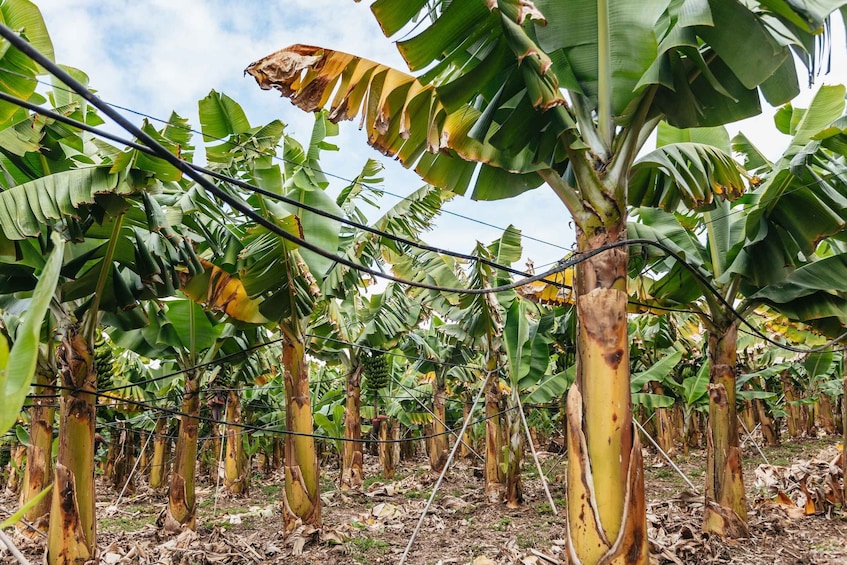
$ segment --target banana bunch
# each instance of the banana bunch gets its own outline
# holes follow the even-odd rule
[[[94,344],[93,358],[95,370],[97,374],[97,388],[109,388],[112,384],[112,379],[115,372],[115,361],[112,348],[108,341],[102,334],[98,334]]]
[[[364,355],[362,359],[364,370],[364,375],[363,384],[365,389],[372,394],[376,394],[378,390],[388,386],[390,373],[389,360],[386,355],[380,352],[371,352]]]

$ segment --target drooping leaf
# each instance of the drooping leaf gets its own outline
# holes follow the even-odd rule
[[[675,211],[681,202],[690,209],[708,209],[715,206],[715,197],[734,199],[742,195],[746,187],[741,175],[742,170],[729,154],[713,146],[700,143],[685,142],[665,145],[644,156],[634,165],[630,176],[628,197],[630,205],[639,206],[661,207],[668,211]]]
[[[301,109],[312,112],[327,107],[331,121],[350,120],[360,115],[370,144],[379,151],[396,157],[405,167],[413,167],[426,181],[458,194],[463,194],[472,180],[477,164],[469,161],[481,162],[483,171],[491,165],[519,173],[499,180],[511,183],[491,188],[490,197],[506,197],[539,185],[542,179],[531,173],[538,167],[526,152],[511,155],[469,137],[470,130],[480,113],[473,107],[465,106],[454,112],[447,112],[439,100],[434,87],[422,84],[414,77],[377,63],[340,52],[295,44],[250,65],[247,70],[263,89],[277,88]]]
[[[29,308],[15,336],[14,342],[7,358],[5,339],[2,345],[3,352],[0,359],[6,363],[0,368],[0,433],[5,433],[16,422],[21,407],[29,391],[29,386],[35,372],[42,322],[52,299],[54,298],[64,254],[64,242],[54,233],[52,237],[53,248],[38,279]]]
[[[94,203],[96,195],[112,193],[124,195],[134,192],[131,184],[124,181],[126,175],[109,173],[108,168],[98,167],[87,167],[49,175],[14,187],[0,193],[0,227],[8,239],[16,240],[39,235],[45,223],[68,216],[73,217],[79,215],[77,210],[81,205]]]
[[[525,403],[546,403],[552,401],[561,399],[575,379],[576,371],[576,366],[573,365],[564,371],[544,378],[538,385],[523,401]]]
[[[264,324],[270,321],[259,312],[259,302],[248,297],[242,282],[222,269],[207,261],[203,261],[205,271],[189,279],[182,288],[183,292],[191,298],[212,311],[221,311],[238,321],[254,324]]]

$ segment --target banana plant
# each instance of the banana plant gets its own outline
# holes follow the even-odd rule
[[[294,44],[251,64],[247,70],[264,89],[276,88],[304,111],[328,108],[334,121],[363,116],[369,144],[417,171],[427,181],[460,194],[470,189],[475,199],[508,198],[546,183],[563,202],[575,224],[579,251],[598,250],[626,239],[628,176],[639,150],[662,117],[678,127],[713,126],[760,113],[760,90],[771,104],[783,104],[799,92],[793,52],[814,70],[819,44],[815,42],[829,14],[843,3],[836,0],[812,7],[780,4],[778,9],[728,2],[700,2],[696,7],[676,2],[560,2],[553,0],[437,3],[377,0],[371,9],[387,35],[405,34],[396,43],[412,75],[352,55],[318,47]],[[631,424],[626,337],[626,252],[620,249],[595,256],[578,267],[576,294],[580,316],[581,349],[570,413],[580,434],[569,451],[570,467],[580,467],[580,477],[569,482],[569,499],[592,501],[572,509],[569,522],[571,558],[591,565],[606,560],[642,564],[648,559],[641,453]],[[716,191],[710,186],[703,191],[674,195],[674,187],[650,195],[658,200],[681,198],[691,207],[711,204]],[[612,419],[626,424],[610,429]]]
[[[347,401],[345,413],[345,441],[342,447],[341,489],[356,489],[361,487],[363,477],[361,433],[361,388],[365,367],[374,355],[359,353],[355,344],[380,349],[395,346],[398,333],[413,327],[420,312],[420,306],[397,303],[402,300],[394,287],[369,301],[358,296],[367,285],[360,273],[337,263],[324,278],[323,291],[325,302],[321,316],[328,320],[324,329],[316,328],[314,332],[322,335],[329,331],[338,341],[316,343],[316,353],[329,361],[340,361],[347,373]],[[384,267],[387,255],[414,253],[414,248],[391,237],[417,240],[421,232],[429,228],[440,210],[447,196],[435,187],[426,185],[386,210],[371,226],[383,234],[343,227],[340,239],[340,254],[350,260],[368,267]],[[368,224],[360,204],[379,207],[383,193],[378,186],[382,179],[378,175],[381,168],[377,162],[369,160],[351,184],[343,189],[335,201],[347,217],[361,224]],[[390,314],[381,323],[376,316],[383,301]],[[399,324],[398,313],[407,320]]]
[[[17,470],[24,475],[14,490],[20,489],[22,506],[28,507],[25,517],[32,524],[36,524],[39,529],[46,530],[50,499],[42,498],[37,506],[28,506],[29,501],[45,489],[52,481],[52,453],[56,398],[55,389],[57,372],[55,354],[56,346],[53,337],[55,329],[52,316],[46,315],[39,330],[39,341],[37,345],[37,359],[32,384],[31,406],[28,413],[26,440],[21,442],[26,452],[26,465]],[[31,296],[3,295],[0,299],[0,334],[7,344],[14,343],[16,333],[21,324],[23,315],[29,311],[32,300]],[[13,411],[10,407],[9,415],[24,416],[20,407]],[[24,428],[19,426],[17,435],[21,436]],[[14,405],[14,398],[6,398]],[[15,477],[21,478],[16,472]]]
[[[705,531],[737,537],[746,531],[746,512],[736,420],[736,368],[738,320],[731,309],[743,296],[748,298],[735,309],[743,315],[764,301],[761,297],[779,292],[792,271],[812,259],[817,242],[845,227],[843,181],[835,177],[811,185],[803,179],[821,179],[821,161],[828,158],[814,138],[827,132],[837,141],[838,131],[829,128],[844,112],[844,86],[821,87],[807,111],[797,113],[788,148],[778,162],[770,164],[742,137],[735,142],[747,154],[747,165],[762,177],[750,177],[754,190],[734,207],[724,201],[713,210],[700,214],[683,212],[676,201],[661,202],[665,210],[638,208],[639,222],[630,224],[630,233],[665,244],[683,256],[696,270],[699,276],[655,251],[645,251],[663,275],[646,289],[650,300],[679,305],[696,305],[703,295],[702,323],[709,331],[710,401]],[[659,147],[636,163],[629,183],[633,189],[646,194],[670,183],[693,191],[696,186],[735,186],[742,184],[738,168],[729,157],[729,139],[724,129],[680,130],[663,125],[659,129]],[[699,158],[685,153],[694,139],[700,143]],[[819,220],[811,223],[796,216],[799,209]],[[705,245],[696,236],[697,229],[707,232]],[[633,262],[633,271],[640,271],[641,261]],[[717,288],[720,298],[711,292]]]
[[[505,313],[503,338],[508,364],[508,378],[510,394],[505,424],[507,442],[504,448],[502,465],[506,481],[506,505],[511,508],[517,508],[522,501],[522,491],[520,479],[520,468],[524,450],[524,431],[522,426],[523,406],[520,400],[521,392],[526,385],[536,382],[547,372],[549,365],[551,339],[549,335],[555,321],[554,313],[539,311],[537,306],[522,298],[515,298]]]
[[[765,444],[774,446],[779,444],[780,423],[776,419],[786,415],[783,400],[784,396],[779,394],[781,386],[780,376],[789,370],[795,363],[797,354],[777,350],[766,346],[761,339],[751,335],[747,335],[739,339],[739,376],[737,380],[737,397],[744,402],[744,420],[747,430],[751,431],[758,426],[762,434]],[[761,307],[756,313],[765,311]],[[761,322],[759,327],[766,327]]]
[[[383,352],[397,346],[402,336],[417,325],[422,315],[421,305],[411,298],[396,284],[388,284],[384,291],[367,297],[355,292],[349,292],[347,297],[341,301],[330,299],[325,301],[313,331],[318,337],[314,341],[314,353],[319,357],[342,365],[347,376],[344,444],[342,450],[341,487],[347,489],[361,488],[362,473],[361,413],[361,392],[363,384],[374,402],[373,421],[378,421],[380,416],[379,403],[380,393],[383,388],[392,384],[390,380],[392,357]],[[393,448],[390,444],[381,443],[380,448],[384,450]],[[383,460],[391,463],[393,459],[384,452]],[[380,422],[379,426],[391,426],[390,422]]]
[[[184,527],[196,529],[196,505],[195,488],[199,422],[196,418],[200,411],[200,390],[205,370],[194,368],[199,364],[213,360],[221,348],[224,325],[206,313],[185,295],[178,295],[159,304],[149,304],[147,308],[150,321],[143,329],[127,331],[114,330],[111,335],[117,344],[147,357],[161,359],[182,371],[184,378],[181,411],[186,416],[181,416],[170,483],[166,521],[166,527],[178,529]]]
[[[485,492],[490,502],[501,501],[506,493],[505,477],[501,465],[505,438],[501,403],[502,399],[500,377],[505,359],[503,340],[503,324],[504,310],[516,296],[515,292],[457,295],[449,293],[417,290],[410,291],[441,317],[452,321],[444,329],[453,339],[482,349],[485,369],[498,377],[490,378],[485,403]],[[415,257],[395,257],[393,263],[395,272],[404,278],[433,282],[441,286],[454,288],[466,285],[479,289],[490,288],[510,281],[509,273],[490,267],[491,263],[508,266],[521,257],[520,231],[510,225],[500,238],[488,245],[477,244],[472,254],[486,261],[472,261],[466,273],[462,271],[462,264],[452,257],[431,252],[422,253]]]
[[[217,226],[216,232],[225,236],[200,251],[210,261],[201,277],[186,281],[186,287],[194,299],[244,322],[275,325],[282,335],[282,360],[286,402],[285,416],[287,433],[284,440],[285,487],[283,497],[285,530],[290,531],[299,521],[318,526],[321,521],[319,469],[315,445],[307,359],[308,331],[325,276],[333,267],[333,262],[309,250],[300,250],[285,239],[250,220],[228,218],[225,211],[215,212],[215,205],[198,191],[183,203],[203,210],[204,223]],[[293,139],[282,136],[281,126],[274,133],[276,141],[260,152],[251,153],[244,147],[252,145],[238,139],[266,133],[268,128],[250,128],[236,102],[214,92],[200,102],[204,135],[210,139],[228,138],[212,149],[217,159],[228,153],[227,160],[257,181],[259,165],[272,156],[280,141],[286,157],[284,170],[274,163],[262,168],[261,176],[266,188],[295,201],[339,215],[344,212],[324,191],[328,184],[320,171],[319,156],[321,150],[333,147],[323,140],[335,131],[323,115],[317,116],[310,145],[305,149]],[[340,224],[298,205],[282,205],[273,199],[253,193],[246,198],[256,211],[290,233],[305,238],[322,249],[337,250],[339,245]]]
[[[408,356],[417,358],[411,368],[427,384],[428,392],[432,397],[431,413],[427,419],[430,424],[428,431],[433,437],[429,440],[427,448],[431,470],[436,473],[440,473],[446,464],[449,451],[448,421],[446,399],[451,377],[457,373],[457,368],[467,364],[472,354],[469,350],[470,344],[456,334],[461,335],[461,329],[439,317],[431,311],[427,315],[430,327],[407,333],[403,349]]]
[[[249,455],[246,448],[250,439],[240,427],[245,417],[242,396],[239,388],[253,384],[270,370],[276,360],[271,357],[275,351],[264,346],[262,350],[226,364],[227,374],[218,381],[230,385],[226,391],[225,432],[224,486],[229,492],[238,495],[247,493],[250,479]],[[264,328],[254,326],[229,332],[229,337],[222,347],[223,352],[251,350],[261,347],[267,342],[267,333]],[[232,329],[237,329],[233,324]]]
[[[90,143],[87,136],[39,117],[37,135],[33,140],[29,131],[15,129],[3,153],[6,185],[0,195],[0,214],[3,226],[0,237],[8,291],[35,287],[37,268],[52,247],[49,234],[58,233],[69,242],[63,261],[62,278],[51,312],[62,339],[55,358],[64,387],[60,401],[60,438],[52,505],[48,561],[54,563],[91,557],[97,540],[94,516],[94,424],[96,401],[96,373],[91,352],[100,323],[135,328],[147,322],[138,305],[140,300],[170,295],[177,285],[176,264],[192,272],[198,267],[192,248],[167,219],[162,208],[169,194],[179,190],[179,172],[132,150],[127,151],[102,143]],[[77,115],[95,123],[97,119],[80,100],[65,100],[60,112]],[[144,127],[177,150],[184,138],[169,139],[167,131],[157,133],[148,124]],[[31,142],[24,147],[15,144],[23,137]]]

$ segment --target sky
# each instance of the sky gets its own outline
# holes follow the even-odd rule
[[[164,119],[174,110],[200,129],[196,103],[213,89],[227,94],[241,104],[254,127],[277,118],[287,124],[286,133],[306,143],[314,119],[271,91],[261,91],[253,79],[242,74],[250,63],[290,44],[305,43],[353,53],[405,70],[405,65],[391,41],[385,38],[368,8],[370,3],[347,0],[33,0],[42,11],[54,44],[57,62],[79,68],[90,76],[90,84],[105,101]],[[559,260],[573,244],[573,230],[567,210],[551,191],[541,187],[509,200],[480,203],[461,196],[448,203],[433,231],[423,236],[428,243],[461,252],[470,252],[478,241],[491,242],[511,223],[524,234],[524,260],[531,258],[537,268]],[[367,146],[365,136],[354,123],[344,123],[339,137],[333,139],[342,151],[323,154],[322,165],[326,172],[346,180],[355,177],[368,158],[378,159],[385,167],[385,190],[405,196],[424,184],[415,174]],[[727,127],[732,135],[742,129],[766,155],[776,158],[789,141],[772,127],[774,110],[766,106],[760,117]],[[847,46],[841,26],[837,24],[833,45],[832,73],[817,79],[816,85],[847,83]],[[813,91],[805,91],[795,104],[801,106],[810,99]],[[330,180],[338,189],[347,184],[342,180]],[[387,196],[387,206],[397,201]],[[138,124],[142,119],[129,114]]]

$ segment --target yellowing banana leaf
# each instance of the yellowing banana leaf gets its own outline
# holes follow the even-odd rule
[[[259,301],[249,298],[241,280],[208,261],[201,259],[204,271],[186,281],[182,287],[183,292],[195,301],[212,311],[221,311],[238,321],[254,324],[265,324],[270,321],[259,312]]]
[[[559,306],[567,304],[574,304],[574,299],[573,282],[575,269],[570,268],[540,280],[524,285],[518,288],[518,293],[525,298],[538,303]]]
[[[507,185],[482,186],[477,179],[476,190],[491,197],[507,197],[541,184],[541,179],[532,172],[539,167],[530,149],[504,152],[490,144],[471,138],[470,131],[481,115],[479,110],[467,105],[449,113],[439,99],[435,87],[421,83],[415,77],[372,61],[341,52],[304,45],[292,45],[251,64],[246,72],[255,78],[262,89],[275,88],[301,109],[311,112],[326,108],[332,121],[350,120],[361,115],[360,127],[365,129],[370,144],[383,153],[394,156],[406,167],[413,167],[426,181],[458,194],[464,194],[473,179],[476,167]],[[501,177],[490,171],[491,167],[502,168],[514,174]]]

